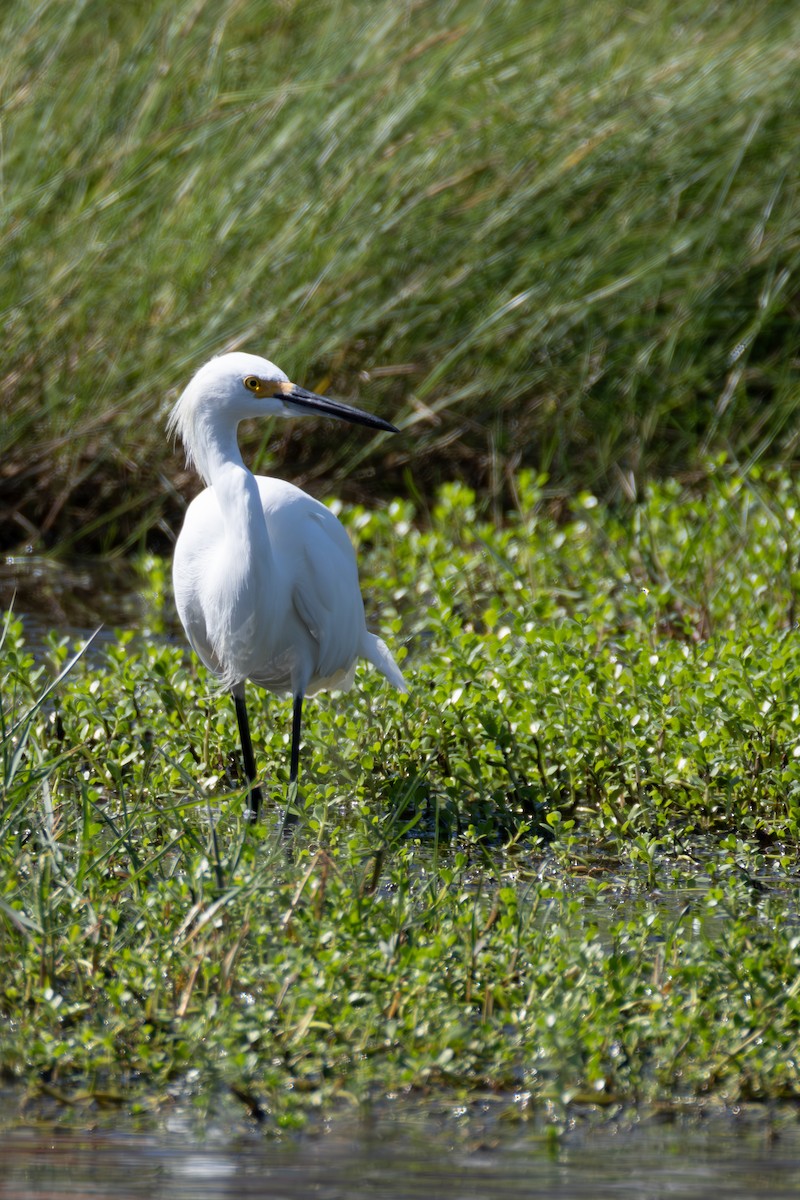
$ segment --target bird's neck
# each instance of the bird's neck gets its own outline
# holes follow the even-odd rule
[[[227,467],[233,466],[246,470],[239,450],[236,425],[222,427],[204,414],[198,414],[191,430],[191,440],[190,459],[207,485],[214,486]]]
[[[270,553],[269,540],[257,483],[254,476],[244,464],[238,445],[236,427],[222,430],[201,425],[195,427],[192,448],[193,461],[205,481],[215,492],[225,526],[229,549],[243,562],[255,552],[266,562]]]

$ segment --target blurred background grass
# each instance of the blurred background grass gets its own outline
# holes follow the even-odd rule
[[[709,456],[724,452],[742,468],[759,458],[789,464],[797,452],[800,107],[797,69],[800,11],[795,3],[750,4],[649,0],[639,5],[534,1],[184,0],[111,6],[97,0],[7,0],[0,21],[2,256],[0,495],[3,545],[105,552],[166,543],[192,485],[163,431],[167,409],[194,369],[214,353],[239,346],[266,354],[303,385],[367,406],[404,426],[403,435],[371,444],[360,430],[298,423],[247,430],[248,456],[310,489],[363,498],[406,492],[427,496],[442,479],[467,479],[499,515],[513,475],[523,464],[548,472],[552,490],[634,495],[653,474],[700,473]]]

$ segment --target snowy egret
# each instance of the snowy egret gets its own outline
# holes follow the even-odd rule
[[[317,414],[396,433],[395,427],[378,417],[297,387],[275,364],[252,354],[237,352],[217,356],[199,370],[178,399],[167,427],[181,438],[188,458],[208,486],[190,503],[174,553],[173,580],[177,610],[189,641],[202,661],[233,695],[249,789],[249,815],[256,821],[261,803],[245,699],[246,679],[274,693],[294,697],[290,767],[290,803],[297,782],[303,698],[324,689],[348,689],[352,684],[357,657],[368,659],[396,688],[406,691],[404,678],[384,642],[367,631],[354,551],[346,531],[329,509],[290,483],[254,475],[245,467],[238,447],[237,428],[242,419],[272,415],[295,416]]]

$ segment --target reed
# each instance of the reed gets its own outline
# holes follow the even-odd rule
[[[404,425],[406,436],[380,448],[309,429],[253,432],[249,450],[306,485],[358,497],[433,492],[439,481],[464,478],[499,508],[520,465],[548,472],[555,491],[634,492],[658,474],[700,471],[721,450],[740,463],[789,461],[797,449],[796,305],[798,256],[796,47],[800,20],[795,4],[709,6],[699,0],[649,0],[634,10],[611,3],[500,2],[360,3],[183,0],[110,9],[89,0],[9,0],[0,19],[3,113],[1,362],[3,543],[118,552],[169,537],[187,481],[163,431],[168,404],[196,366],[216,351],[242,346],[269,354],[299,382],[363,404]]]

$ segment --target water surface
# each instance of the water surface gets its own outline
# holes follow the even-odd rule
[[[573,1121],[548,1137],[546,1122],[522,1123],[503,1129],[502,1122],[456,1108],[406,1119],[402,1112],[341,1120],[317,1133],[270,1138],[257,1128],[238,1132],[213,1126],[201,1135],[189,1119],[175,1115],[153,1130],[136,1130],[127,1125],[81,1130],[19,1120],[8,1122],[0,1146],[0,1196],[5,1200],[58,1200],[81,1196],[115,1196],[115,1200],[235,1197],[338,1200],[420,1200],[503,1200],[514,1197],[556,1197],[562,1200],[687,1200],[797,1197],[800,1192],[800,1126],[793,1111],[734,1113],[664,1119],[656,1116]]]

